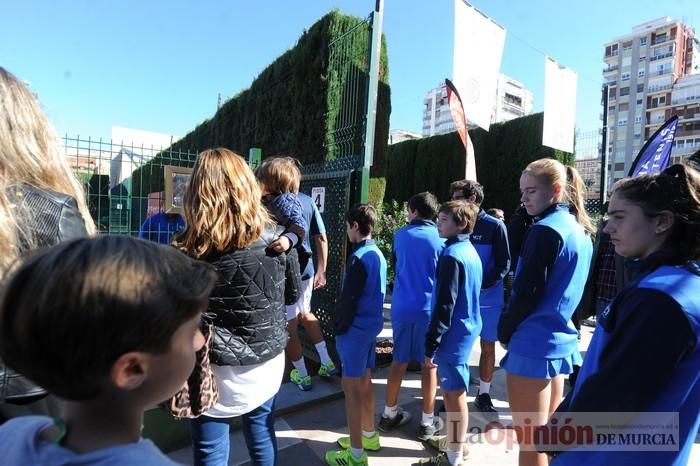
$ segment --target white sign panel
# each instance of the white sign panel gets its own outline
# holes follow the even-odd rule
[[[496,94],[506,30],[471,5],[462,0],[454,0],[455,11],[453,63],[453,82],[462,100],[467,121],[475,124],[488,131],[491,121]]]
[[[325,187],[313,187],[311,193],[311,197],[314,202],[319,210],[319,212],[324,213],[325,205]]]
[[[545,57],[545,80],[544,113],[542,144],[549,147],[571,153],[574,151],[574,140],[576,107],[577,75],[574,71],[560,65],[549,57]]]

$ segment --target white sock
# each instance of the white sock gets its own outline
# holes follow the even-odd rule
[[[394,419],[398,413],[398,405],[391,407],[387,405],[385,405],[384,413],[385,417],[387,417],[391,419]]]
[[[363,437],[367,438],[371,438],[375,436],[376,432],[377,431],[362,431],[362,433]]]
[[[490,388],[491,382],[485,382],[482,380],[480,380],[479,390],[479,394],[484,394],[484,393],[488,394],[490,390]]]
[[[358,459],[362,458],[364,452],[363,448],[357,448],[351,447],[350,449],[351,453],[354,458]]]
[[[332,361],[328,353],[325,340],[320,342],[315,344],[315,347],[318,353],[321,360],[321,364],[324,365]]]
[[[462,456],[463,451],[461,447],[459,451],[452,451],[452,450],[448,448],[446,452],[447,457],[450,464],[454,466],[461,465],[463,461],[463,454]]]
[[[300,377],[306,377],[308,374],[305,364],[304,358],[303,357],[296,361],[292,361],[293,364],[299,373]]]
[[[430,426],[434,424],[434,414],[432,413],[422,413],[422,417],[421,424],[425,426]]]

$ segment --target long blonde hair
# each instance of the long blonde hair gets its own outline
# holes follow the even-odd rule
[[[22,244],[30,249],[38,245],[33,244],[32,234],[23,227],[27,220],[21,217],[31,216],[31,212],[22,213],[17,211],[10,197],[10,193],[13,187],[24,184],[65,194],[75,198],[89,234],[95,234],[95,226],[88,210],[83,189],[70,167],[61,149],[55,132],[32,93],[12,74],[0,66],[0,276],[4,275],[4,271],[13,263],[19,253],[18,244]]]
[[[269,218],[268,214],[261,201],[261,189],[252,171],[241,156],[225,148],[218,148],[203,151],[199,156],[184,194],[184,208],[186,228],[174,237],[173,244],[191,257],[201,258],[213,253],[226,251],[232,248],[246,248],[260,237]]]
[[[553,186],[557,184],[562,187],[563,201],[570,202],[570,209],[576,218],[579,224],[589,233],[593,233],[595,229],[585,209],[584,202],[585,185],[578,171],[573,167],[564,165],[560,162],[554,159],[544,158],[532,162],[523,170],[522,174],[528,174],[537,178],[544,184],[549,186]]]

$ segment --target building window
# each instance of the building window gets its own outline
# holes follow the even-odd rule
[[[637,93],[642,93],[644,90],[644,85],[642,84],[638,84],[637,87]]]
[[[643,46],[647,44],[647,37],[644,37],[640,38],[639,43],[640,41],[640,46]]]
[[[631,50],[632,46],[632,41],[628,41],[623,43],[623,50]]]
[[[643,99],[637,99],[636,104],[638,106],[642,106],[643,104]]]
[[[630,79],[630,72],[623,72],[621,75],[621,81],[625,81]]]
[[[618,107],[618,111],[628,111],[629,109],[629,104],[627,103],[620,103]]]
[[[645,76],[645,71],[646,70],[642,69],[638,71],[638,77],[641,78]]]
[[[618,120],[617,125],[618,126],[623,126],[627,125],[627,119],[625,118]]]
[[[642,121],[642,117],[641,115],[637,115],[636,117],[635,115],[635,123],[641,123]]]
[[[622,87],[624,88],[620,88],[620,97],[629,95],[629,87]]]

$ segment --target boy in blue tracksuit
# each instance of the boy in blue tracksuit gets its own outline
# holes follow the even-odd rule
[[[325,452],[326,464],[335,466],[368,465],[368,459],[363,449],[365,444],[369,450],[379,450],[379,436],[375,430],[374,407],[374,394],[371,382],[371,370],[374,366],[376,338],[383,328],[383,306],[386,288],[386,261],[372,239],[377,212],[370,204],[359,204],[350,209],[346,215],[347,233],[349,239],[356,247],[348,261],[338,304],[335,329],[337,350],[343,371],[342,384],[345,395],[350,436],[337,440],[343,450]]]
[[[503,281],[510,268],[510,252],[506,228],[502,221],[490,216],[480,209],[470,240],[480,257],[484,273],[480,298],[480,311],[483,325],[480,337],[480,345],[481,349],[479,365],[480,384],[478,393],[473,404],[481,412],[497,412],[490,397],[490,387],[495,366],[495,343],[497,339],[497,326],[504,304],[504,285]],[[453,182],[450,187],[453,199],[463,199],[478,206],[483,202],[484,197],[482,185],[472,179]]]
[[[473,229],[479,210],[477,206],[458,200],[446,202],[441,208],[438,219],[438,229],[441,237],[447,240],[438,262],[435,290],[432,297],[433,311],[425,343],[424,365],[429,368],[437,368],[447,413],[448,449],[434,457],[422,460],[421,464],[446,465],[462,464],[463,446],[466,440],[468,419],[466,396],[469,380],[468,360],[473,345],[481,330],[482,324],[479,309],[479,295],[482,283],[482,265],[478,255],[468,238]]]
[[[414,195],[410,198],[407,204],[409,225],[398,230],[394,236],[392,260],[396,274],[392,299],[393,360],[388,377],[385,409],[378,426],[380,431],[385,432],[408,422],[410,415],[398,406],[398,397],[403,377],[409,362],[413,360],[422,363],[425,352],[425,336],[430,318],[433,287],[438,259],[444,247],[445,240],[440,237],[434,221],[437,214],[438,204],[436,197],[432,193],[425,192]],[[418,435],[419,440],[426,440],[435,434],[437,427],[434,420],[434,408],[437,383],[436,369],[429,369],[423,366],[422,370],[421,385],[423,397],[423,412]]]

